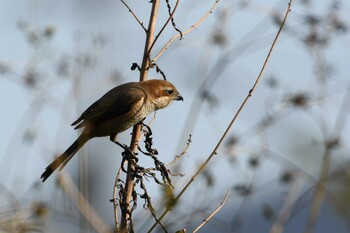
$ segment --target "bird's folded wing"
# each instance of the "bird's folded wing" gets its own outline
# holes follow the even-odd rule
[[[128,113],[139,101],[144,101],[145,94],[143,90],[135,87],[131,87],[126,89],[122,89],[118,90],[117,87],[108,92],[84,111],[82,115],[74,122],[73,121],[72,126],[78,124],[75,129],[85,126],[85,122],[98,123],[110,119],[118,117]]]

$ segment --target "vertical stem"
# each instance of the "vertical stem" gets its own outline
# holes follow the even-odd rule
[[[319,214],[323,203],[326,190],[327,182],[328,182],[331,159],[330,156],[330,151],[329,147],[326,146],[325,151],[323,157],[321,170],[320,175],[320,177],[314,191],[313,196],[312,202],[309,213],[309,216],[306,224],[305,233],[310,233],[314,232]]]
[[[140,75],[140,81],[143,81],[147,79],[148,72],[150,63],[150,58],[151,52],[150,50],[154,40],[154,35],[158,13],[159,6],[160,4],[160,0],[153,0],[153,3],[151,12],[150,19],[147,31],[146,40],[143,56]]]
[[[132,200],[132,196],[134,189],[134,174],[135,168],[132,163],[128,162],[126,179],[125,186],[125,192],[121,195],[123,195],[123,202],[121,208],[121,223],[120,228],[121,232],[126,233],[130,231],[131,227],[130,225],[131,221],[131,213],[132,209],[130,208],[130,204]],[[143,81],[147,79],[150,62],[150,56],[151,52],[150,49],[154,40],[154,35],[156,23],[160,2],[160,0],[153,0],[152,6],[149,23],[146,36],[146,39],[141,68],[139,81]],[[141,130],[141,126],[142,125],[138,124],[134,126],[130,145],[130,149],[136,153],[137,151],[138,140],[137,140]]]

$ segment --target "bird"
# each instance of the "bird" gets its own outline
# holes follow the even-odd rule
[[[174,85],[166,80],[160,80],[155,79],[137,82],[129,82],[115,87],[105,94],[84,111],[78,119],[71,124],[76,129],[83,129],[79,137],[75,140],[71,146],[46,167],[45,171],[40,175],[43,183],[58,167],[61,171],[63,168],[86,142],[95,137],[102,137],[109,136],[111,141],[115,142],[119,145],[116,141],[117,134],[126,130],[140,122],[148,115],[153,112],[166,107],[174,100],[183,101],[183,98]]]

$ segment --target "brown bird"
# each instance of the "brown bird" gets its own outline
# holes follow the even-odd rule
[[[104,95],[83,112],[81,116],[71,124],[77,129],[85,127],[76,141],[62,154],[47,167],[41,176],[43,182],[58,168],[62,169],[85,143],[92,138],[97,137],[110,136],[110,140],[114,141],[118,133],[122,132],[142,121],[147,115],[159,109],[165,108],[174,100],[184,100],[172,83],[162,80],[146,80],[148,81],[126,83],[112,89]]]

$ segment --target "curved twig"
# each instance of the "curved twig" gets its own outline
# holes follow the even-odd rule
[[[252,97],[253,94],[262,77],[262,75],[268,62],[276,43],[283,28],[290,11],[291,11],[291,7],[293,0],[290,0],[282,22],[276,35],[268,53],[264,63],[260,71],[260,72],[248,94],[244,100],[236,113],[223,134],[219,141],[211,153],[208,157],[191,178],[185,186],[180,192],[174,199],[175,202],[177,202],[192,183],[195,179],[204,169],[217,152],[217,151],[221,146],[222,143],[226,137],[232,126],[233,125],[240,114],[242,110],[248,101],[250,97]],[[168,207],[162,214],[159,218],[160,222],[170,210]],[[151,232],[155,227],[158,223],[157,222],[152,225],[152,226],[148,232]]]
[[[230,188],[226,193],[223,200],[220,204],[218,208],[216,209],[204,220],[203,221],[193,232],[194,233],[195,233],[207,223],[208,223],[208,222],[213,216],[219,212],[219,211],[224,205],[225,204],[229,194],[230,190]]]

